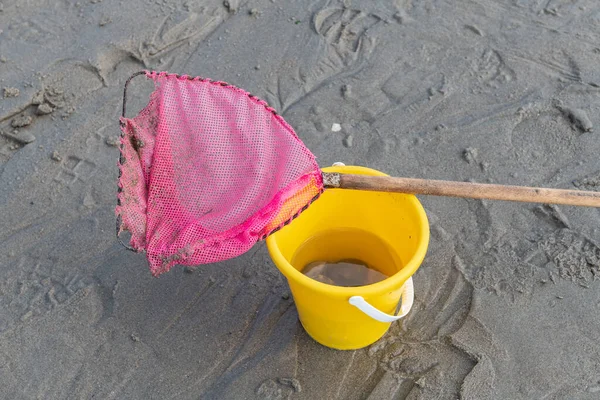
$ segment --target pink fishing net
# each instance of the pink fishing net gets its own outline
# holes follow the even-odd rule
[[[305,209],[323,190],[322,176],[314,157],[299,139],[289,124],[263,101],[234,86],[201,78],[146,71],[145,76],[154,81],[155,89],[147,106],[134,118],[121,118],[122,131],[118,204],[116,208],[118,234],[125,230],[131,233],[130,246],[137,251],[145,251],[152,274],[156,276],[167,271],[174,265],[193,265],[217,262],[235,257],[247,251],[257,242],[287,223]]]

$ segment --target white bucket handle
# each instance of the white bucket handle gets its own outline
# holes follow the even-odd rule
[[[403,286],[402,292],[400,297],[402,302],[399,314],[397,315],[389,315],[379,310],[370,304],[361,296],[350,296],[349,303],[357,308],[370,317],[378,321],[386,323],[397,321],[407,315],[411,309],[414,301],[414,288],[412,278],[411,276]]]

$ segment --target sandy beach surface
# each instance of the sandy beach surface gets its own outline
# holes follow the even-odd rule
[[[262,98],[282,114],[324,167],[336,162],[366,166],[397,176],[592,190],[600,190],[600,3],[594,0],[563,0],[229,1],[2,0],[0,12],[0,399],[599,399],[600,393],[600,215],[597,209],[420,196],[430,219],[432,236],[427,258],[414,277],[416,297],[412,311],[377,343],[359,351],[335,351],[315,343],[303,330],[286,282],[271,261],[263,242],[237,259],[196,268],[177,267],[158,278],[151,277],[144,255],[127,251],[114,239],[119,125],[123,84],[130,74],[145,69],[201,76],[232,83]],[[141,78],[130,91],[129,117],[145,104],[152,84]]]

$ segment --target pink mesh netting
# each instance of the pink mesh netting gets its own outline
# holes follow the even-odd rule
[[[230,259],[247,251],[258,241],[288,222],[309,205],[323,190],[322,176],[314,157],[298,138],[292,128],[263,101],[226,83],[159,72],[145,72],[146,76],[154,81],[155,89],[147,106],[134,118],[121,118],[121,152],[118,203],[116,213],[120,222],[119,233],[125,229],[131,233],[130,245],[137,251],[145,250],[152,274],[156,276],[167,271],[174,265],[196,265]]]

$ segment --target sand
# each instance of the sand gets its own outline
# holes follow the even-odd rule
[[[394,325],[384,339],[361,351],[339,352],[318,345],[303,332],[287,284],[270,260],[263,243],[235,260],[194,268],[177,267],[159,278],[151,278],[144,256],[124,250],[115,240],[116,168],[122,88],[126,77],[144,68],[225,80],[267,100],[292,125],[323,167],[338,161],[372,167],[397,176],[600,190],[600,68],[600,6],[596,0],[348,1],[108,1],[5,1],[0,2],[0,303],[0,398],[18,399],[597,399],[600,395],[600,215],[597,209],[427,197],[420,197],[431,220],[432,240],[426,260],[414,278],[417,302],[407,318]],[[150,87],[141,80],[132,87],[128,115],[133,116],[146,100]]]

